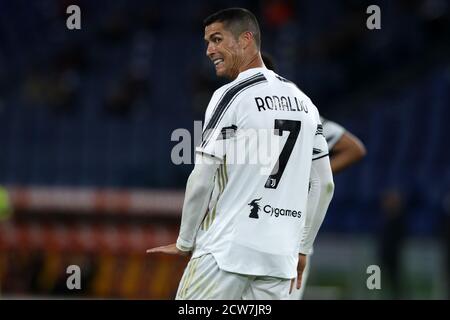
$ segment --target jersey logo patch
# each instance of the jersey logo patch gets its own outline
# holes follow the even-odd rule
[[[313,155],[315,155],[319,154],[323,152],[323,150],[317,148],[313,148]]]
[[[318,123],[317,128],[315,135],[323,135],[323,127],[320,123],[319,125]]]
[[[231,125],[231,126],[222,128],[221,133],[218,137],[217,140],[222,140],[232,138],[236,135],[237,126],[235,125]]]
[[[258,213],[261,209],[258,202],[259,201],[263,198],[258,198],[260,199],[255,199],[251,201],[248,205],[251,206],[251,211],[249,217],[250,218],[259,219],[259,217]]]

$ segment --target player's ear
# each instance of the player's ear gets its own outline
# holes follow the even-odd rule
[[[254,42],[254,38],[253,33],[249,31],[245,31],[240,35],[239,40],[240,41],[242,46],[244,49],[248,47],[250,44]]]

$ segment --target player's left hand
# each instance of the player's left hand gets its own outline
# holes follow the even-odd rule
[[[299,258],[297,268],[297,277],[293,279],[291,279],[291,281],[289,293],[290,294],[292,293],[294,286],[296,283],[296,288],[299,289],[301,288],[302,279],[302,275],[306,265],[307,260],[307,256],[302,254],[299,254]]]
[[[175,243],[164,246],[162,246],[149,249],[146,250],[146,253],[162,253],[176,255],[188,256],[191,253],[188,251],[184,251],[180,250],[177,248]]]

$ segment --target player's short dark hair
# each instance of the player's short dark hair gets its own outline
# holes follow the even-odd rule
[[[261,55],[263,62],[267,69],[274,71],[276,71],[276,66],[274,62],[274,60],[272,56],[266,52],[261,52]]]
[[[223,23],[224,27],[228,30],[234,35],[236,39],[244,32],[249,31],[253,34],[254,39],[258,49],[260,49],[261,43],[261,35],[259,25],[257,20],[253,13],[246,9],[242,8],[227,8],[219,11],[209,16],[204,20],[203,25],[205,27],[214,23],[219,22]]]

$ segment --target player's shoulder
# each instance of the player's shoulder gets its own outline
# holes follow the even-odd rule
[[[300,87],[293,83],[294,86],[297,91],[297,95],[299,96],[301,100],[305,101],[310,111],[319,122],[320,120],[320,114],[318,109],[312,100],[304,91],[300,89]]]
[[[300,97],[301,99],[306,101],[309,105],[310,104],[316,108],[314,104],[308,95],[294,82],[274,72],[273,73],[274,77],[281,82],[286,85],[290,87],[295,91],[296,91],[296,95]]]
[[[260,71],[253,71],[255,72],[248,73],[244,72],[240,74],[237,78],[230,82],[217,89],[215,93],[220,94],[231,91],[234,92],[249,88],[258,84],[262,83],[267,82],[267,73]]]
[[[281,75],[276,73],[273,71],[269,71],[271,76],[277,81],[282,84],[286,86],[292,87],[293,89],[301,91],[297,85],[292,81]]]
[[[297,91],[298,89],[297,93],[301,100],[302,100],[306,103],[308,107],[308,111],[313,117],[316,121],[320,122],[320,114],[318,109],[310,97],[305,93],[297,86],[296,85]]]
[[[321,116],[321,121],[323,126],[326,131],[334,133],[340,133],[340,134],[346,131],[345,127],[338,123],[325,118]]]
[[[267,82],[267,75],[262,71],[242,72],[237,78],[215,90],[211,99],[214,104],[221,103],[227,103],[235,101],[238,96],[241,96],[242,93],[251,90],[257,86]]]
[[[295,96],[299,98],[307,104],[308,112],[311,112],[315,120],[319,121],[319,112],[317,108],[308,95],[294,82],[279,74],[278,74],[271,70],[267,70],[266,76],[267,76],[269,80],[275,81],[283,87],[288,87],[290,92],[293,92]]]

